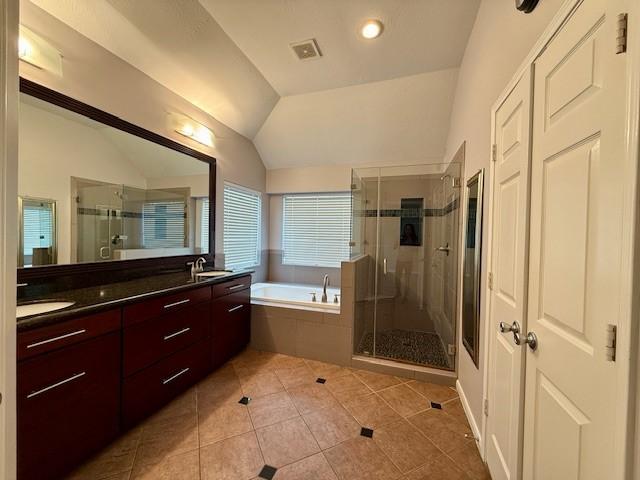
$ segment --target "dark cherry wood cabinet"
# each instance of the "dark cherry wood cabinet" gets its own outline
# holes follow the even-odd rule
[[[251,276],[246,276],[214,285],[196,287],[185,291],[156,296],[124,307],[78,317],[53,325],[19,333],[17,342],[18,360],[17,374],[18,388],[18,475],[20,480],[41,480],[61,478],[120,434],[159,409],[244,348],[250,341],[250,296]]]
[[[231,284],[223,284],[217,285],[218,298],[213,300],[212,316],[213,364],[214,368],[219,367],[241,350],[250,342],[250,319],[251,313],[250,290],[250,277],[242,277]],[[214,287],[214,297],[217,291]]]
[[[121,367],[120,332],[118,331],[19,362],[17,369],[18,464],[18,475],[20,479],[57,479],[115,438],[119,434]]]

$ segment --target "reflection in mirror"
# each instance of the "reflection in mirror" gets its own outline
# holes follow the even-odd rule
[[[19,235],[18,266],[22,267],[29,266],[49,265],[57,263],[56,228],[56,204],[55,200],[19,197],[18,201],[19,215]]]
[[[93,120],[23,93],[21,97],[19,132],[20,146],[18,191],[22,199],[19,266],[27,266],[120,260],[209,253],[209,191],[210,165],[205,162]]]
[[[467,206],[464,244],[465,248],[464,253],[462,300],[462,338],[464,346],[477,367],[479,359],[479,327],[480,305],[480,282],[482,227],[483,170],[481,170],[467,182]]]

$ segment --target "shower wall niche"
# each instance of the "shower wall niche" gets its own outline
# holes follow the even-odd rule
[[[352,175],[352,213],[353,217],[352,258],[360,258],[356,272],[356,302],[354,332],[354,354],[450,370],[455,369],[455,352],[460,209],[460,164],[452,163],[445,165],[432,165],[354,169]]]

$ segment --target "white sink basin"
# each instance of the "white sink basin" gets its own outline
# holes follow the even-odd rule
[[[50,302],[39,302],[22,305],[17,306],[17,318],[21,318],[33,315],[48,313],[54,311],[66,308],[72,306],[75,302],[54,301]]]
[[[227,275],[228,275],[232,272],[222,271],[211,271],[209,272],[202,272],[195,275],[198,277],[217,277]]]

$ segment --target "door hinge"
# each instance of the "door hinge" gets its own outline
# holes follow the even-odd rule
[[[456,353],[456,346],[452,344],[448,344],[447,347],[447,351],[448,355],[455,355]]]
[[[622,13],[618,15],[617,23],[616,48],[616,54],[626,53],[627,49],[627,41],[628,19],[628,13]]]
[[[492,272],[489,272],[488,275],[488,286],[490,290],[493,290],[493,276]]]
[[[484,399],[484,415],[487,416],[489,415],[489,403],[488,399]]]
[[[606,327],[606,339],[605,352],[606,360],[609,361],[615,362],[616,358],[617,331],[617,325],[608,324]]]
[[[492,146],[492,161],[494,161],[495,162],[497,158],[497,146],[498,145],[494,144]]]

